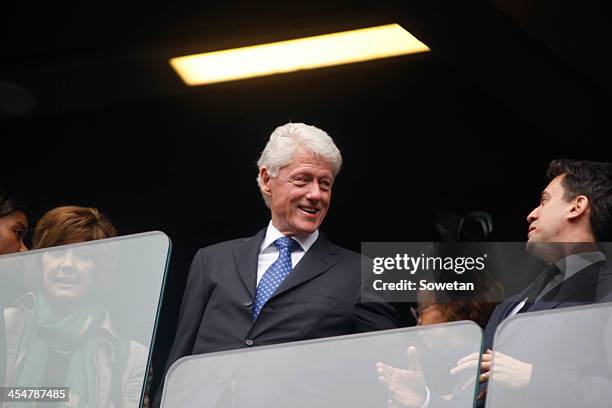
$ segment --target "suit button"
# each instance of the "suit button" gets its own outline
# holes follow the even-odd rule
[[[244,304],[245,307],[251,307],[253,303],[252,301],[245,301]]]
[[[254,344],[253,340],[249,339],[247,339],[246,338],[245,343],[248,346],[252,346]]]

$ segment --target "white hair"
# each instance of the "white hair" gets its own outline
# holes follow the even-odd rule
[[[334,178],[339,173],[342,163],[342,158],[339,150],[334,143],[331,137],[324,131],[314,126],[308,125],[301,123],[288,123],[276,128],[272,133],[257,163],[258,171],[265,167],[270,177],[276,177],[280,169],[285,166],[290,164],[296,152],[300,147],[324,159],[330,164]],[[257,181],[267,206],[270,207],[269,198],[263,193],[262,186],[262,182],[260,174],[258,172]]]

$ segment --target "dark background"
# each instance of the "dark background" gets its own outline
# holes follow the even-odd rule
[[[608,139],[612,65],[609,60],[610,14],[603,2],[526,0],[464,1],[431,0],[392,2],[228,2],[130,3],[117,6],[96,2],[12,5],[2,13],[0,83],[1,186],[29,204],[31,225],[48,209],[67,204],[94,206],[108,214],[123,234],[161,229],[173,239],[173,254],[160,321],[154,361],[157,383],[173,334],[189,262],[197,248],[226,239],[251,235],[266,225],[269,216],[255,182],[255,163],[272,129],[289,121],[310,123],[325,129],[336,141],[346,161],[334,189],[333,204],[322,230],[336,243],[358,251],[362,241],[419,241],[438,240],[433,224],[438,208],[452,208],[464,213],[476,209],[489,211],[495,220],[494,241],[523,241],[526,233],[525,217],[537,202],[548,160],[561,157],[609,161]],[[433,49],[430,53],[193,88],[185,87],[166,62],[169,57],[382,24],[397,22]]]

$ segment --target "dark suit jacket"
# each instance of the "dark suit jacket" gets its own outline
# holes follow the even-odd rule
[[[528,312],[591,304],[603,301],[606,295],[612,292],[612,271],[607,266],[605,262],[597,262],[575,274],[560,285],[558,289],[554,289],[528,308]],[[486,326],[484,337],[484,350],[491,349],[493,345],[493,338],[497,328],[508,316],[511,312],[526,296],[530,290],[529,286],[523,291],[509,298],[495,308]]]
[[[602,261],[591,265],[575,274],[529,307],[525,312],[531,312],[591,304],[599,302],[610,301],[605,297],[612,292],[612,270],[608,269],[606,263]],[[483,351],[493,348],[494,334],[500,324],[509,317],[511,312],[526,296],[530,291],[530,286],[520,293],[511,297],[496,307],[486,327],[484,336]],[[591,340],[596,343],[602,340],[598,334],[590,333],[580,338],[578,343],[567,343],[567,339],[550,338],[550,342],[555,342],[553,352],[558,354],[561,346],[567,348],[567,353],[572,353],[579,349],[581,353],[590,348],[597,349],[603,349],[600,345],[590,344]],[[522,350],[529,350],[528,344],[541,344],[542,340],[541,335],[542,329],[530,331],[525,327],[521,332],[521,343],[526,345]],[[553,361],[556,356],[536,355],[516,355],[511,357],[533,362],[538,360],[545,361]],[[547,368],[536,364],[532,380],[534,389],[538,389],[535,383],[542,374],[546,372]],[[547,393],[550,399],[554,394],[560,398],[567,398],[557,391]],[[582,364],[586,367],[593,362],[584,360]],[[533,347],[541,354],[542,347]],[[579,328],[579,324],[573,323],[569,326]],[[480,386],[480,392],[486,387],[486,383]],[[580,392],[569,392],[577,397]],[[539,322],[534,319],[530,319],[528,323]],[[536,338],[524,338],[527,334]],[[579,367],[572,367],[578,371],[582,369]],[[555,378],[560,377],[558,370]],[[587,372],[592,369],[583,368]],[[476,406],[481,407],[482,401]],[[585,322],[588,328],[590,323]],[[505,333],[511,336],[512,333]]]
[[[195,256],[190,269],[177,326],[176,336],[167,362],[166,371],[175,361],[184,356],[234,349],[349,334],[358,332],[389,329],[398,327],[393,308],[383,303],[360,303],[361,263],[360,255],[337,246],[328,241],[322,233],[263,308],[257,320],[252,322],[252,305],[255,295],[258,257],[266,228],[251,238],[232,240],[200,249]],[[155,407],[160,403],[162,391],[160,387],[155,400]]]

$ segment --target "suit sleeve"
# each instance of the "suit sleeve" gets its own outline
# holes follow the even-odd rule
[[[205,249],[200,249],[196,254],[191,264],[181,305],[177,326],[175,338],[169,354],[164,373],[164,377],[156,394],[153,407],[159,407],[161,402],[166,373],[173,363],[182,357],[191,355],[202,317],[208,301],[205,289],[204,263]]]
[[[383,301],[373,301],[365,302],[361,300],[361,290],[360,287],[355,296],[353,311],[353,319],[356,332],[366,332],[393,329],[400,327],[396,310],[391,304]]]
[[[363,270],[371,270],[371,259],[360,256],[356,256],[358,257],[351,259],[357,263],[352,267],[359,271],[359,284],[354,297],[353,306],[353,317],[354,327],[356,332],[364,332],[393,329],[400,327],[395,307],[383,298],[380,294],[362,290],[371,287],[371,276],[362,274]]]

